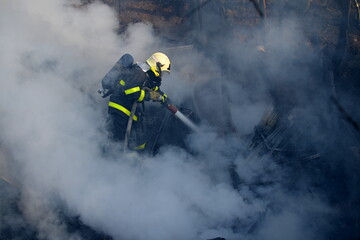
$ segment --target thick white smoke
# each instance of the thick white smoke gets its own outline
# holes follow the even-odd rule
[[[259,224],[265,226],[253,237],[263,239],[296,239],[308,228],[304,225],[309,216],[298,209],[311,212],[309,205],[295,205],[292,199],[285,198],[280,186],[262,188],[265,199],[258,198],[246,184],[240,189],[233,189],[228,170],[235,159],[237,171],[248,183],[255,182],[260,176],[278,180],[282,177],[276,164],[266,157],[247,160],[239,152],[244,146],[233,139],[221,139],[212,131],[189,137],[192,147],[198,154],[196,158],[175,147],[163,148],[156,157],[144,159],[140,162],[122,155],[121,151],[108,142],[105,130],[106,100],[101,99],[96,93],[100,80],[122,54],[127,52],[132,54],[136,60],[143,60],[151,53],[159,50],[161,40],[155,37],[150,25],[142,23],[130,26],[126,33],[120,36],[116,34],[117,19],[110,8],[97,2],[83,7],[74,7],[78,2],[57,0],[51,1],[42,0],[32,1],[21,0],[17,1],[2,1],[0,12],[0,78],[2,92],[0,96],[0,136],[2,148],[10,152],[10,158],[1,161],[11,161],[12,167],[5,173],[16,182],[21,193],[21,206],[27,221],[37,229],[39,238],[50,239],[82,239],[79,235],[69,233],[57,215],[58,208],[65,207],[71,216],[79,216],[84,223],[117,239],[206,239],[221,236],[227,239],[254,238],[249,234],[260,216],[266,216],[271,201],[283,202],[287,210],[272,216]],[[213,76],[221,72],[199,53],[191,53],[174,60],[178,65],[163,88],[179,102],[193,94],[189,91],[194,79],[203,82],[207,80],[202,74],[196,75],[197,70],[202,67],[206,73]],[[248,107],[237,108],[233,111],[249,113],[241,125],[247,134],[266,107],[261,100]],[[104,147],[113,150],[106,154],[102,153]],[[235,114],[236,122],[244,119]],[[239,86],[238,91],[243,93],[244,89]],[[281,231],[285,223],[287,231]],[[313,237],[310,230],[307,238]],[[314,206],[316,210],[327,211]]]

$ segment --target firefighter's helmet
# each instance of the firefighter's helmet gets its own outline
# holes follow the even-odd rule
[[[146,61],[150,67],[150,69],[154,72],[156,76],[160,76],[162,72],[170,72],[170,61],[168,57],[163,53],[158,52],[151,55],[149,59]]]

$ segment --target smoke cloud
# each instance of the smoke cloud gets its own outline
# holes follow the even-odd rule
[[[314,182],[323,183],[324,179],[308,167],[298,170],[299,162],[282,163],[269,154],[248,151],[248,140],[238,137],[250,135],[273,100],[270,93],[282,90],[277,86],[291,86],[289,91],[281,92],[282,101],[296,102],[296,106],[288,111],[290,116],[302,116],[292,133],[301,133],[303,128],[309,125],[311,132],[306,135],[317,146],[323,139],[318,128],[323,123],[316,112],[326,113],[326,101],[315,105],[307,104],[325,98],[326,94],[319,90],[317,97],[311,98],[317,86],[312,86],[320,68],[311,64],[318,60],[318,53],[302,44],[305,40],[295,18],[269,30],[265,51],[260,51],[258,42],[242,42],[236,37],[218,39],[221,52],[204,53],[193,48],[189,51],[175,52],[167,51],[172,61],[172,74],[166,77],[162,89],[179,105],[195,99],[194,109],[204,119],[201,123],[202,133],[191,134],[185,139],[189,152],[177,146],[163,146],[155,157],[146,156],[140,160],[122,153],[121,149],[114,143],[109,142],[105,126],[107,102],[96,94],[101,79],[123,53],[131,53],[137,61],[142,61],[155,51],[166,51],[168,44],[156,36],[150,24],[139,23],[129,26],[125,33],[118,36],[116,15],[109,7],[99,2],[76,8],[77,1],[30,1],[3,1],[0,11],[0,56],[2,93],[0,97],[0,133],[2,178],[11,179],[12,185],[3,188],[16,189],[17,194],[2,195],[2,207],[9,207],[8,202],[17,201],[20,213],[7,212],[2,219],[3,228],[29,227],[38,239],[87,239],[80,234],[69,230],[61,214],[79,218],[85,224],[116,239],[209,239],[217,237],[232,239],[325,239],[333,226],[331,221],[339,212],[333,209],[325,193],[314,186]],[[221,128],[227,124],[224,119],[231,119],[239,134],[221,134]],[[333,124],[325,120],[327,132]],[[309,166],[318,166],[322,163],[310,162]],[[218,98],[221,93],[229,99]],[[224,57],[224,62],[219,61],[219,56]],[[325,150],[330,144],[319,150]]]

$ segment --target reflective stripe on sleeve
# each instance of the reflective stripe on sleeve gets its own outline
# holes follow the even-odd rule
[[[138,102],[140,102],[144,100],[145,95],[145,91],[143,90],[141,90],[141,94],[139,98],[138,97]]]
[[[141,90],[140,87],[133,87],[135,88],[131,88],[124,91],[126,95],[131,94],[137,92]]]
[[[117,109],[121,111],[127,115],[128,116],[132,115],[131,114],[131,112],[129,110],[122,106],[116,103],[109,101],[109,107],[112,107]],[[133,118],[134,121],[137,121],[138,120],[137,116],[134,115]]]
[[[161,98],[163,103],[164,101],[165,103],[166,98],[167,100],[167,95],[165,94],[161,96],[163,97]]]

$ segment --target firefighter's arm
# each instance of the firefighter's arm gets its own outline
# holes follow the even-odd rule
[[[159,93],[161,96],[161,102],[166,102],[168,99],[168,97],[159,87],[155,87],[154,90],[158,92],[159,92]]]
[[[157,87],[156,87],[152,89],[147,88],[143,88],[148,91],[145,92],[145,101],[152,101],[161,102],[165,102],[167,98],[167,95],[163,92]]]
[[[145,101],[164,102],[166,97],[166,96],[163,92],[158,90],[154,90],[147,88],[142,89],[139,86],[130,88],[124,90],[124,93],[127,99],[128,99],[131,101],[136,101],[141,102]]]
[[[131,101],[136,101],[141,102],[145,100],[146,94],[145,90],[141,89],[139,86],[135,86],[137,87],[128,88],[124,90],[124,93],[127,99],[129,99]]]

